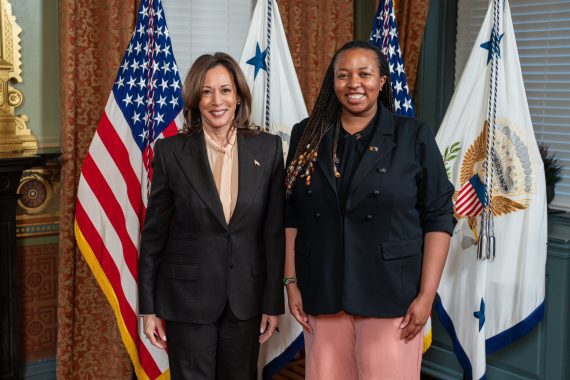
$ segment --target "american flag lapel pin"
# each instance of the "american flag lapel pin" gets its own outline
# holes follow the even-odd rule
[[[255,166],[259,166],[260,167],[261,166],[259,162],[258,161],[254,159],[254,164]]]
[[[378,152],[379,148],[376,146],[369,146],[369,151],[376,152]]]

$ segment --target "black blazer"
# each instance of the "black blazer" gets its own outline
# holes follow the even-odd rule
[[[418,293],[421,273],[424,235],[432,231],[444,231],[452,234],[454,226],[452,196],[454,189],[447,177],[445,168],[432,132],[427,125],[414,119],[396,115],[380,106],[375,128],[369,146],[355,170],[346,198],[346,211],[343,217],[339,203],[332,161],[333,130],[326,134],[321,143],[315,169],[311,177],[311,185],[307,187],[303,178],[296,179],[286,206],[286,227],[296,227],[295,255],[296,271],[305,311],[311,314],[333,314],[342,310],[353,315],[388,318],[402,316]],[[291,161],[306,120],[293,127],[287,164]]]
[[[263,133],[253,136],[238,135],[239,186],[237,203],[230,222],[226,223],[208,160],[203,132],[189,136],[179,135],[156,141],[152,185],[141,241],[139,260],[139,313],[144,314],[155,314],[167,320],[195,323],[211,323],[221,315],[227,302],[236,316],[243,320],[252,318],[262,313],[276,315],[284,313],[284,304],[282,284],[284,257],[284,230],[283,157],[281,139],[277,136]]]

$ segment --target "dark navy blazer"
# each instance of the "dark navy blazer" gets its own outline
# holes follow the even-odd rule
[[[325,135],[320,146],[315,170],[311,177],[311,185],[307,187],[303,177],[296,180],[286,206],[286,226],[298,228],[295,246],[296,272],[305,310],[309,314],[332,314],[341,311],[354,315],[388,318],[402,316],[418,293],[422,266],[424,234],[434,231],[442,231],[452,234],[454,225],[452,197],[454,189],[448,179],[441,155],[429,126],[417,120],[393,114],[379,105],[379,115],[375,119],[376,125],[368,147],[355,170],[346,196],[344,217],[341,212],[332,162],[333,130]],[[293,127],[287,163],[289,165],[307,119]]]

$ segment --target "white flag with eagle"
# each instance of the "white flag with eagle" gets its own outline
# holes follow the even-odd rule
[[[436,138],[443,155],[450,179],[456,188],[454,197],[455,215],[458,220],[438,293],[439,297],[436,306],[441,321],[453,341],[454,349],[468,379],[486,377],[486,356],[502,348],[530,331],[544,316],[545,269],[547,234],[547,215],[544,170],[534,134],[526,97],[508,1],[491,0],[489,9]]]
[[[249,84],[252,94],[252,120],[255,124],[266,128],[269,132],[282,136],[284,155],[287,154],[289,140],[292,126],[308,116],[308,115],[289,49],[276,0],[258,0],[254,12],[240,61],[240,65]],[[291,360],[303,347],[302,326],[291,316],[287,306],[286,311],[279,319],[279,331],[267,342],[261,346],[258,364],[259,374],[263,373],[263,378],[268,379]]]

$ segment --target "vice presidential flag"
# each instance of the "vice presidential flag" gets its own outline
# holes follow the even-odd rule
[[[175,134],[182,125],[181,112],[182,108],[181,85],[177,67],[173,55],[161,0],[143,0],[140,5],[135,29],[118,71],[113,88],[83,164],[78,189],[75,220],[75,233],[77,244],[113,309],[123,342],[132,362],[138,379],[160,379],[169,378],[167,352],[151,345],[149,340],[144,337],[141,320],[138,316],[138,250],[150,183],[153,146],[157,139]]]
[[[388,59],[390,71],[390,79],[392,87],[394,100],[394,105],[396,113],[413,117],[415,114],[408,86],[399,42],[397,24],[392,0],[383,0],[379,3],[370,39],[374,43],[381,49]]]
[[[544,171],[534,134],[526,97],[508,1],[494,0],[491,4],[436,138],[452,181],[456,189],[454,198],[457,223],[438,293],[439,301],[435,304],[442,323],[452,338],[455,352],[469,379],[486,378],[486,356],[498,350],[530,331],[542,319],[544,312],[545,270],[547,234],[547,218]],[[483,255],[484,260],[478,260],[478,244],[484,242],[482,252],[492,247],[493,235],[495,244],[495,257]],[[473,207],[465,207],[465,201],[472,202]],[[486,223],[482,223],[482,213],[486,213]]]
[[[252,92],[252,121],[259,126],[266,127],[269,132],[280,135],[283,139],[285,156],[287,154],[288,144],[292,126],[308,116],[284,31],[276,0],[258,0],[254,12],[240,61],[241,66]],[[287,310],[285,314],[279,318],[279,332],[261,347],[258,365],[264,379],[268,379],[281,368],[288,363],[303,346],[302,328]]]
[[[254,12],[240,61],[241,66],[252,92],[252,121],[257,125],[268,128],[269,132],[280,135],[284,143],[284,153],[287,154],[290,133],[292,126],[308,116],[298,79],[294,67],[276,0],[258,0]]]

